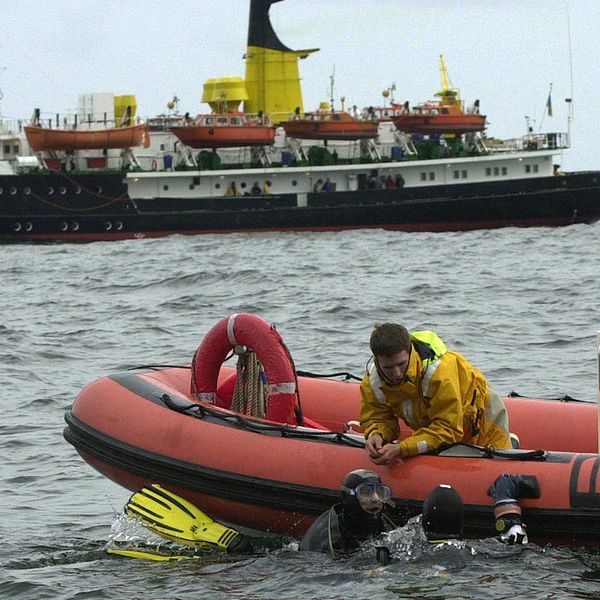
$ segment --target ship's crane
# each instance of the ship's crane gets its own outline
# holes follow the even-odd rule
[[[444,56],[441,53],[439,57],[441,81],[441,90],[435,93],[435,96],[440,97],[441,104],[448,105],[454,105],[462,109],[462,102],[460,98],[460,90],[453,87],[447,72]]]

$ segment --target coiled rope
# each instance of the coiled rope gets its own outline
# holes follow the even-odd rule
[[[264,367],[253,350],[248,350],[239,354],[236,369],[237,377],[231,405],[231,410],[244,414],[261,418],[266,416],[268,393],[267,395],[266,378],[264,372]]]

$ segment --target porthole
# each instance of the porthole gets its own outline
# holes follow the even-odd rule
[[[297,186],[297,180],[292,180],[292,186]]]
[[[29,187],[25,187],[24,190],[23,189],[25,195],[30,195],[31,193],[31,188]]]
[[[64,222],[62,222],[60,226],[61,231],[63,231],[63,232],[68,230],[68,223]]]
[[[217,190],[221,188],[221,184],[220,183],[216,183],[215,185],[215,189],[217,189]]]
[[[71,227],[72,231],[77,231],[79,230],[79,226],[78,222],[75,221],[71,223]]]
[[[3,189],[4,188],[0,187],[0,195],[4,194],[3,193]]]
[[[28,232],[32,231],[33,227],[32,223],[31,222],[27,222],[25,225],[25,231]]]
[[[10,190],[10,194],[12,195],[16,195],[17,191],[17,188],[15,187],[11,187]]]
[[[123,228],[123,223],[120,221],[116,221],[115,224],[115,228],[117,231],[121,231]]]
[[[240,185],[240,187],[243,188],[241,189],[246,188],[247,184],[244,182],[243,181]]]
[[[101,194],[102,192],[102,188],[101,186],[97,186],[96,191],[97,194]]]
[[[13,227],[14,231],[17,232],[21,231],[22,227],[21,223],[20,222],[16,222]]]
[[[61,186],[59,190],[59,191],[61,195],[65,195],[67,190],[65,186]]]
[[[193,184],[189,184],[189,188],[190,190],[194,190],[195,189],[195,185],[192,183]]]
[[[51,186],[49,186],[48,189],[48,195],[53,195],[54,191],[54,188]]]
[[[104,227],[105,231],[110,231],[112,228],[112,223],[110,221],[106,221],[104,224]]]
[[[81,195],[82,188],[79,186],[78,185],[75,189],[75,194],[79,195],[80,193]]]
[[[166,191],[170,188],[169,187],[168,185],[164,185],[163,188],[164,191]]]

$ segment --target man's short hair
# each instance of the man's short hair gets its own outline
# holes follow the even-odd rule
[[[374,356],[392,357],[400,352],[405,351],[410,353],[411,345],[411,340],[409,332],[404,326],[393,323],[385,323],[381,324],[376,324],[370,338],[370,347]]]

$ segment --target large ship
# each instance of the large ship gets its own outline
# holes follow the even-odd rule
[[[90,241],[238,231],[330,231],[355,228],[379,228],[404,231],[443,231],[522,226],[559,226],[597,221],[600,217],[600,171],[561,173],[558,158],[569,145],[567,132],[528,133],[521,138],[502,141],[487,137],[478,104],[464,110],[453,88],[442,89],[438,103],[414,110],[397,103],[351,111],[334,109],[333,101],[316,111],[304,112],[298,62],[317,49],[292,50],[282,43],[270,23],[269,8],[276,0],[251,0],[244,77],[225,77],[206,81],[202,98],[213,110],[215,128],[205,127],[207,120],[179,114],[176,99],[169,105],[169,113],[142,121],[135,117],[135,97],[92,95],[80,99],[79,117],[73,122],[39,120],[29,125],[30,146],[23,123],[0,122],[0,241]],[[229,132],[216,127],[233,127],[232,113],[245,125]],[[256,134],[264,135],[265,145],[256,144]],[[240,139],[233,148],[227,139]]]

